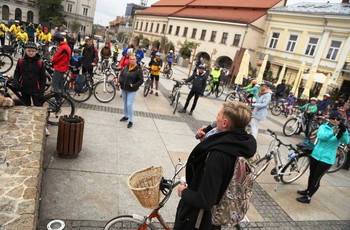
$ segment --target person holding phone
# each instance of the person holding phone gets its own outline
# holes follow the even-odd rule
[[[336,158],[336,154],[339,143],[349,144],[349,134],[347,129],[345,125],[341,122],[342,120],[341,114],[337,111],[333,111],[329,117],[329,122],[326,123],[320,126],[317,133],[318,141],[316,145],[311,154],[310,167],[310,172],[308,180],[308,185],[306,190],[300,190],[296,192],[302,196],[296,199],[298,202],[305,203],[310,203],[311,197],[315,194],[318,189],[320,185],[320,180],[329,169],[334,163]]]

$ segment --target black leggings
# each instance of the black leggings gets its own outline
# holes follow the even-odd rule
[[[194,111],[195,108],[199,97],[200,95],[200,93],[196,93],[192,91],[190,91],[187,98],[184,108],[186,110],[189,104],[189,103],[193,96],[195,96],[192,106],[191,111]]]
[[[311,157],[310,168],[310,173],[308,181],[308,186],[307,188],[308,194],[311,198],[313,195],[318,189],[320,185],[320,180],[332,165],[319,161]]]

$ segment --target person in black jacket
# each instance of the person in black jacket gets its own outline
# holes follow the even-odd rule
[[[220,229],[220,226],[216,227],[211,225],[211,208],[218,203],[226,190],[233,175],[235,162],[238,156],[250,158],[255,154],[257,146],[255,138],[246,132],[245,128],[250,122],[252,115],[250,107],[241,102],[225,102],[216,117],[217,127],[205,134],[202,127],[197,132],[201,142],[193,149],[187,161],[186,170],[186,184],[183,184],[178,187],[178,194],[181,198],[178,204],[174,226],[173,230],[191,230],[195,229],[196,221],[200,224],[198,229],[205,230]],[[200,209],[205,209],[202,217],[198,216]]]
[[[98,60],[98,53],[96,48],[94,47],[92,39],[90,37],[86,37],[85,40],[85,44],[81,47],[83,48],[82,57],[82,72],[84,75],[87,71],[90,75],[91,76],[93,76],[93,69],[96,64]]]
[[[72,52],[73,52],[75,43],[76,43],[76,40],[73,33],[70,33],[69,36],[67,34],[67,43],[69,47],[70,47]]]
[[[135,55],[130,55],[129,60],[129,65],[124,68],[121,73],[119,79],[119,83],[122,90],[122,96],[124,107],[124,117],[121,118],[120,121],[125,121],[129,120],[127,127],[127,128],[131,128],[133,125],[133,119],[134,115],[133,104],[136,96],[136,92],[143,83],[143,76],[141,67],[137,64]]]
[[[285,85],[286,80],[284,79],[281,81],[283,82],[277,85],[275,94],[276,98],[276,104],[277,106],[279,102],[282,98],[284,93],[285,93],[286,89],[286,83]]]
[[[43,98],[45,90],[46,78],[45,73],[45,69],[41,60],[39,54],[37,54],[37,47],[34,42],[28,42],[25,47],[25,56],[17,62],[16,68],[14,73],[13,86],[16,89],[20,91],[24,102],[26,106],[31,106],[31,99],[33,102],[34,106],[42,106],[43,102],[42,98]]]
[[[189,103],[193,96],[195,97],[190,111],[189,114],[191,116],[196,106],[199,96],[203,96],[204,91],[206,86],[207,77],[205,69],[205,65],[199,65],[197,71],[189,78],[184,82],[189,82],[193,81],[193,85],[189,94],[188,95],[184,108],[179,111],[179,113],[186,113],[186,110],[189,104]]]

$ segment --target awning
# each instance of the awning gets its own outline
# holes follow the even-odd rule
[[[315,73],[314,76],[313,82],[324,83],[327,77],[327,76],[321,73]],[[309,78],[310,74],[303,74],[302,77],[302,79],[307,80]]]

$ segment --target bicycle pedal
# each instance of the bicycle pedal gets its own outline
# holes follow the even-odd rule
[[[274,168],[273,168],[270,173],[272,175],[276,175],[277,173],[276,169]]]
[[[280,178],[277,174],[275,177],[274,175],[274,178],[276,182],[280,182]]]

